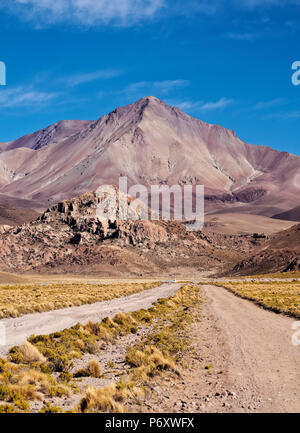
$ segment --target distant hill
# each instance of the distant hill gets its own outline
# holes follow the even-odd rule
[[[37,212],[31,209],[17,208],[4,206],[0,205],[0,225],[9,225],[16,226],[35,220],[39,215]]]
[[[288,229],[275,234],[266,240],[265,244],[253,254],[239,262],[229,274],[242,275],[265,274],[263,273],[283,272],[289,270],[298,270],[298,266],[300,258],[300,223]]]
[[[273,216],[272,218],[279,219],[281,219],[291,221],[295,221],[300,222],[300,206],[297,206],[297,207]]]

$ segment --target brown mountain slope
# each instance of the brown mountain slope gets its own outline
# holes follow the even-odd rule
[[[7,225],[16,226],[35,220],[38,216],[39,214],[35,211],[31,209],[26,209],[11,207],[4,206],[0,205],[0,225]]]
[[[277,219],[281,219],[291,221],[295,221],[300,222],[300,206],[298,206],[294,208],[287,211],[273,216],[272,218]]]
[[[245,257],[260,247],[262,240],[247,236],[224,235],[202,232],[187,232],[184,223],[156,221],[113,221],[108,223],[97,218],[96,209],[99,199],[94,193],[86,193],[78,198],[62,202],[49,209],[34,222],[15,228],[0,227],[0,271],[23,271],[53,272],[82,272],[86,273],[101,272],[106,275],[191,275],[204,271],[232,267],[240,257]]]
[[[211,125],[189,116],[177,108],[172,107],[153,97],[146,97],[128,106],[119,108],[95,121],[71,124],[65,131],[53,134],[43,130],[9,144],[6,151],[0,153],[0,193],[14,197],[42,202],[46,207],[63,199],[78,195],[89,190],[95,190],[102,183],[118,184],[119,174],[127,175],[130,184],[204,184],[206,188],[207,210],[229,206],[233,208],[237,206],[246,211],[248,206],[259,210],[260,215],[271,216],[293,207],[299,198],[300,182],[300,158],[284,152],[279,152],[266,147],[250,145],[240,140],[234,132],[217,125]]]
[[[237,275],[247,275],[267,273],[278,272],[289,270],[297,270],[297,264],[300,258],[300,223],[287,230],[282,231],[270,237],[262,247],[260,250],[239,262],[233,269],[233,273]]]
[[[6,143],[0,143],[0,147],[3,150],[11,150],[19,148],[27,148],[35,150],[41,149],[41,148],[50,144],[54,144],[67,138],[79,132],[93,122],[92,121],[72,120],[63,120],[34,133],[26,135],[14,141]]]

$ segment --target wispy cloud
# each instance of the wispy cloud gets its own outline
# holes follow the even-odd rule
[[[296,120],[300,119],[300,111],[298,110],[294,110],[296,111],[279,112],[270,114],[271,115],[265,116],[269,119],[286,120]]]
[[[190,82],[189,80],[179,79],[174,80],[152,81],[144,81],[132,83],[124,88],[123,92],[134,97],[135,97],[141,94],[143,96],[152,94],[165,95],[169,94],[171,91],[189,86]]]
[[[50,25],[68,22],[72,24],[77,24],[89,27],[98,25],[113,24],[121,25],[125,26],[134,24],[143,20],[152,18],[163,8],[165,0],[58,0],[1,0],[0,7],[9,11],[22,19],[29,20],[35,23],[36,27],[41,27],[45,25]]]
[[[253,109],[256,110],[266,110],[272,108],[277,107],[283,104],[286,101],[282,98],[278,98],[267,101],[264,101],[258,102],[254,105]]]
[[[161,16],[176,15],[188,15],[203,14],[212,16],[225,8],[253,10],[260,8],[281,7],[288,5],[299,5],[299,0],[194,0],[190,0],[185,3],[180,0],[55,0],[0,0],[0,9],[7,11],[21,19],[33,23],[35,28],[42,28],[46,26],[64,23],[85,27],[90,27],[108,25],[129,26]]]
[[[50,92],[45,92],[36,90],[32,88],[20,87],[15,87],[10,89],[8,88],[0,90],[0,108],[21,108],[28,107],[35,108],[40,107],[44,105],[57,98],[59,95],[58,93]]]
[[[82,84],[99,80],[104,80],[109,79],[120,76],[122,71],[118,70],[100,70],[98,71],[91,72],[85,73],[80,73],[69,76],[64,78],[61,78],[57,81],[62,82],[63,82],[69,87],[75,87],[81,84]]]
[[[200,108],[201,111],[209,111],[217,109],[222,109],[228,107],[228,106],[233,104],[234,101],[225,97],[222,98],[215,102],[208,102],[203,104]]]
[[[180,101],[182,102],[176,101],[171,101],[169,102],[175,105],[184,111],[185,110],[193,112],[207,112],[220,109],[223,109],[233,104],[234,100],[224,97],[223,97],[218,100],[214,102],[194,101]]]
[[[93,82],[99,80],[105,80],[119,76],[122,72],[119,70],[100,70],[83,73],[73,74],[56,78],[51,77],[51,72],[40,73],[36,76],[27,84],[11,87],[0,88],[0,109],[3,108],[25,108],[29,107],[35,110],[40,110],[49,105],[55,100],[55,104],[65,103],[72,100],[73,102],[81,98],[75,96],[72,92],[78,86],[85,83]]]

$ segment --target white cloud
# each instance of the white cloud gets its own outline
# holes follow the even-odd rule
[[[300,119],[300,111],[290,111],[288,112],[284,112],[274,113],[267,116],[265,117],[269,119],[286,120],[296,120]]]
[[[144,81],[133,83],[129,85],[124,89],[124,93],[134,96],[141,94],[145,97],[145,94],[158,94],[165,95],[172,91],[176,89],[183,88],[187,87],[190,83],[190,80],[177,79],[173,80],[155,81],[154,82],[148,81]]]
[[[118,76],[122,73],[120,70],[100,70],[84,73],[76,73],[72,75],[53,78],[50,72],[40,72],[37,76],[33,77],[29,83],[20,85],[0,87],[0,109],[19,108],[28,108],[36,110],[40,110],[49,105],[54,101],[58,104],[74,101],[78,101],[80,97],[72,97],[72,92],[74,88],[82,84],[99,80],[106,80]],[[99,91],[98,97],[101,96]]]
[[[217,109],[221,109],[225,108],[233,103],[233,100],[224,97],[215,102],[209,102],[205,103],[200,107],[198,108],[202,111],[209,111]]]
[[[218,109],[222,109],[227,107],[233,103],[233,100],[224,97],[215,102],[207,102],[200,106],[199,109],[199,110],[204,111],[209,111]]]
[[[90,26],[113,23],[120,25],[130,25],[142,20],[152,18],[160,11],[164,4],[164,0],[3,0],[0,6],[8,10],[22,19],[33,20],[37,27],[47,24],[55,24],[68,22],[72,24],[77,24],[85,26]]]
[[[16,87],[9,89],[10,88],[0,89],[0,109],[4,108],[37,107],[41,107],[42,105],[47,103],[58,97],[59,93],[54,93],[38,91],[33,89],[22,87]]]
[[[284,99],[282,98],[277,98],[272,100],[266,101],[262,101],[255,104],[254,109],[255,110],[263,110],[271,108],[282,105],[284,103]]]
[[[60,81],[64,81],[67,86],[70,87],[75,87],[81,84],[82,84],[99,80],[104,80],[113,78],[118,76],[121,75],[121,71],[117,70],[101,70],[92,72],[84,73],[80,73],[72,75],[64,79],[63,77]]]
[[[254,10],[259,8],[276,7],[283,7],[286,5],[299,5],[299,0],[190,0],[186,3],[181,0],[0,0],[0,9],[6,10],[24,20],[32,22],[37,29],[46,26],[64,23],[85,27],[89,27],[107,25],[130,26],[159,16],[178,15],[185,15],[192,16],[198,14],[213,15],[221,10],[228,10],[228,8],[236,8],[250,10]]]
[[[187,80],[177,79],[179,80],[171,80],[161,81],[157,81],[153,83],[153,87],[156,88],[163,93],[167,93],[172,90],[176,88],[182,88],[186,87],[191,83]]]
[[[235,102],[231,99],[229,99],[225,97],[221,97],[218,101],[213,102],[195,101],[182,101],[178,102],[174,101],[169,101],[170,104],[175,105],[184,111],[185,110],[193,112],[206,112],[221,109],[223,109],[233,104]]]

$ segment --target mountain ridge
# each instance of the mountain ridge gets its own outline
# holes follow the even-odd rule
[[[241,205],[246,210],[250,203],[257,207],[263,215],[270,216],[284,212],[294,207],[300,191],[300,157],[264,146],[251,145],[238,138],[234,131],[221,126],[207,123],[186,114],[177,107],[172,107],[152,96],[142,98],[134,103],[118,108],[94,121],[61,121],[9,143],[0,153],[0,194],[42,203],[45,208],[62,200],[77,196],[87,191],[96,189],[101,183],[117,184],[120,175],[126,175],[130,185],[141,184],[148,186],[152,184],[205,184],[208,211],[225,207]]]

